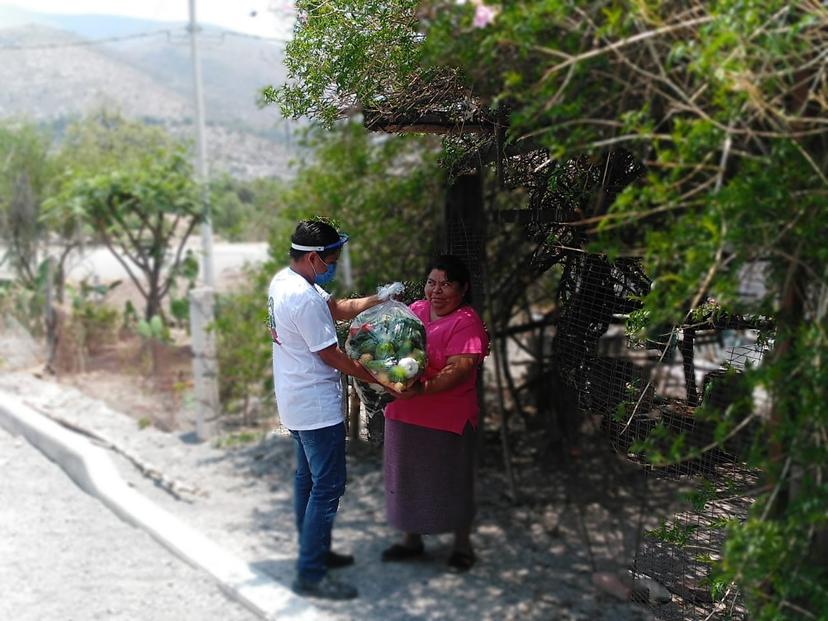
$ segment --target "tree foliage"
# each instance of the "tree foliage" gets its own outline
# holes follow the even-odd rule
[[[38,268],[47,242],[45,227],[41,221],[41,206],[46,197],[54,172],[54,159],[49,152],[50,145],[45,135],[33,125],[23,123],[0,125],[0,237],[5,247],[0,263],[7,261],[22,284],[27,287],[32,287],[37,279]]]
[[[216,305],[215,320],[212,328],[215,332],[219,369],[219,397],[225,413],[238,417],[243,425],[251,425],[261,415],[271,416],[272,409],[261,408],[262,403],[273,403],[273,382],[271,368],[271,340],[266,325],[266,311],[263,304],[269,281],[277,266],[269,262],[256,269],[250,268],[246,274],[247,278],[231,292],[218,296]]]
[[[354,235],[348,247],[354,275],[355,291],[369,292],[379,284],[390,280],[418,278],[427,258],[435,249],[434,241],[438,236],[443,192],[434,141],[417,137],[378,137],[369,133],[359,123],[343,123],[332,132],[316,129],[307,136],[308,157],[299,163],[296,177],[284,196],[283,226],[275,231],[271,244],[271,254],[276,264],[286,264],[290,235],[298,220],[322,215],[336,220],[341,229]],[[343,290],[341,264],[337,285],[341,294],[352,293]]]
[[[286,182],[270,178],[258,178],[250,180],[236,179],[225,173],[210,180],[210,194],[211,220],[215,234],[229,241],[265,241],[269,230],[283,207]]]
[[[440,0],[418,4],[395,4],[396,20],[370,20],[365,9],[346,0],[301,5],[295,45],[287,49],[293,84],[269,94],[288,112],[316,114],[328,124],[337,112],[374,109],[379,102],[404,100],[408,85],[439,70],[454,70],[478,105],[508,120],[507,142],[514,145],[530,142],[549,149],[548,167],[572,157],[601,158],[607,150],[624,146],[647,167],[643,182],[628,187],[611,205],[584,205],[574,226],[589,238],[594,252],[642,257],[654,284],[635,320],[676,327],[705,309],[711,296],[723,310],[773,317],[777,325],[774,350],[762,366],[747,373],[749,384],[763,387],[772,397],[772,413],[762,423],[753,462],[768,478],[747,522],[732,526],[720,572],[744,588],[756,619],[823,618],[828,612],[825,542],[828,511],[825,465],[828,461],[827,327],[828,297],[828,209],[828,106],[825,55],[828,44],[828,10],[817,0],[626,1],[521,0],[496,6]],[[738,294],[744,269],[758,266],[764,270],[765,294],[750,300]],[[384,44],[373,48],[361,42],[366,33]]]
[[[401,89],[418,66],[420,36],[417,31],[417,21],[414,11],[418,3],[413,0],[393,0],[386,2],[366,2],[358,0],[347,0],[328,3],[315,0],[300,0],[295,4],[298,15],[293,37],[286,47],[285,64],[294,81],[279,88],[269,87],[264,91],[265,101],[277,101],[286,113],[292,117],[311,116],[329,127],[345,113],[359,107],[369,107],[390,93]]]
[[[67,157],[76,149],[80,156],[68,160],[74,165],[66,168],[60,191],[45,204],[51,221],[60,223],[79,221],[84,223],[122,265],[146,302],[144,314],[146,320],[163,313],[162,302],[179,275],[198,267],[194,257],[184,253],[186,240],[203,217],[203,208],[193,178],[189,155],[184,147],[173,142],[162,132],[120,119],[104,117],[101,123],[92,122],[80,128],[73,143],[63,153]]]

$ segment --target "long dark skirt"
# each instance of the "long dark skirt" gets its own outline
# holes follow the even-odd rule
[[[475,513],[474,482],[475,432],[468,423],[462,436],[450,432],[426,428],[386,419],[384,443],[384,467],[386,514],[390,525],[404,532],[427,534],[445,533],[469,528]]]

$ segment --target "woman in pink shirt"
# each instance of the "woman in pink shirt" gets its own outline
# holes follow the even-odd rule
[[[421,382],[399,396],[385,410],[384,462],[386,513],[390,524],[404,533],[403,539],[382,552],[382,561],[400,561],[424,555],[423,534],[454,532],[454,549],[448,561],[450,567],[458,571],[469,570],[475,561],[470,538],[471,526],[475,512],[474,489],[475,431],[478,422],[477,371],[488,349],[488,339],[481,319],[470,305],[470,277],[468,269],[457,257],[444,254],[432,260],[428,267],[423,299],[409,306],[426,327],[427,367]]]

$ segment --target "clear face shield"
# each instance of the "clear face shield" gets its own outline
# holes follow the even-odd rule
[[[291,243],[291,248],[296,250],[319,253],[327,251],[335,250],[340,248],[349,241],[349,237],[346,233],[341,233],[337,241],[327,245],[321,246],[310,246],[293,243]],[[336,263],[327,265],[327,269],[320,274],[317,274],[315,268],[311,266],[314,271],[314,281],[316,284],[323,285],[332,281],[335,276],[336,268]]]

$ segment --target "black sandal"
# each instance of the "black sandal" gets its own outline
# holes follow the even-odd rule
[[[468,571],[475,564],[476,558],[472,552],[467,552],[455,550],[452,553],[447,562],[450,570],[460,573]]]
[[[420,543],[417,547],[411,547],[400,544],[393,544],[382,552],[381,559],[384,562],[396,562],[421,557],[424,555],[425,551],[424,544]]]

